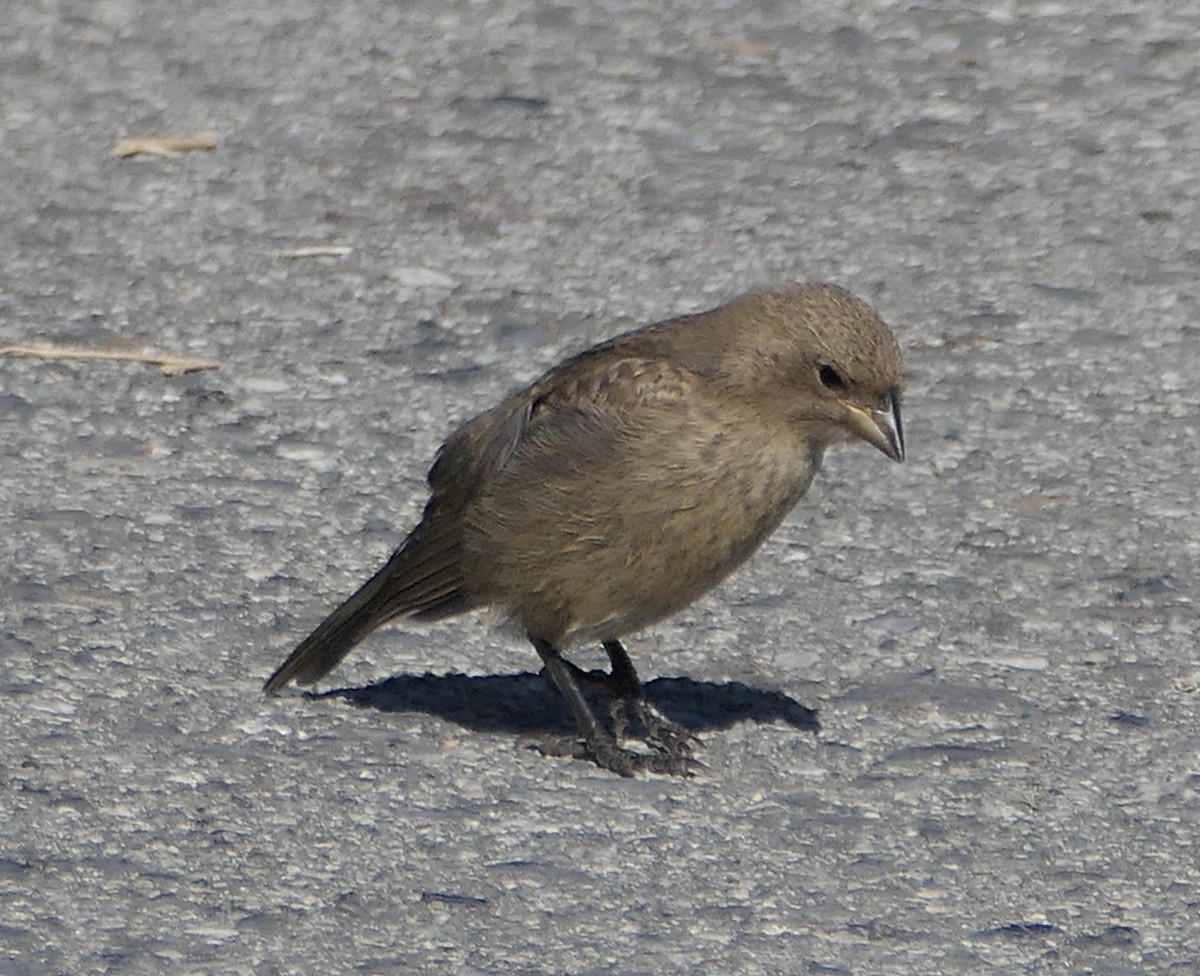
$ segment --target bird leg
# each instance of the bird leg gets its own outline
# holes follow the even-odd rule
[[[634,667],[618,641],[604,642],[613,665],[613,673],[601,677],[581,669],[564,659],[558,649],[546,641],[531,635],[530,639],[542,660],[546,670],[574,716],[583,740],[572,738],[569,742],[553,741],[544,744],[540,749],[546,755],[564,755],[591,760],[601,767],[628,777],[641,771],[673,775],[690,775],[698,764],[690,758],[687,732],[663,717],[644,700]],[[631,701],[635,713],[646,729],[648,742],[656,751],[649,755],[621,748],[614,734],[603,727],[592,712],[580,688],[581,679],[584,683],[604,685],[614,697],[614,721],[621,732],[628,723],[624,717],[618,717],[618,706]]]

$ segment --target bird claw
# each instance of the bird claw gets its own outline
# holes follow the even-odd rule
[[[692,744],[701,744],[702,740],[686,727],[668,718],[651,703],[643,698],[619,698],[612,702],[611,709],[615,738],[619,740],[628,738],[631,715],[641,726],[644,731],[641,741],[660,754],[677,759],[689,759],[693,754]]]
[[[591,758],[586,741],[576,735],[570,734],[565,734],[547,738],[531,746],[541,755],[552,758],[568,758],[586,760]]]
[[[553,737],[542,742],[536,747],[543,756],[571,758],[593,762],[600,767],[625,777],[633,777],[640,773],[650,773],[690,778],[707,767],[690,755],[690,747],[687,752],[669,753],[661,749],[652,753],[640,753],[621,747],[615,739],[606,738],[596,742],[590,742],[575,736],[566,735]]]

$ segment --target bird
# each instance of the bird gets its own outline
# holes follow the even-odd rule
[[[869,305],[838,285],[806,282],[751,292],[711,310],[677,316],[615,336],[564,360],[523,388],[454,430],[437,453],[428,475],[429,497],[419,522],[382,568],[300,642],[263,685],[272,694],[292,682],[309,686],[332,671],[369,632],[399,617],[430,622],[484,607],[498,610],[525,633],[574,718],[579,733],[546,743],[543,753],[585,759],[623,777],[643,773],[690,776],[703,766],[692,752],[698,737],[650,704],[622,640],[687,607],[740,567],[768,538],[807,491],[828,449],[845,441],[864,441],[898,463],[906,456],[900,406],[904,387],[902,353],[890,329]],[[610,671],[585,671],[563,656],[566,649],[598,641],[609,658]],[[596,685],[611,696],[611,725],[595,715],[583,687]],[[626,748],[632,722],[641,726],[640,749]]]

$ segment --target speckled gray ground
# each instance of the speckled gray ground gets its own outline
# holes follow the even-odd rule
[[[220,369],[171,377],[142,364],[0,359],[0,770],[0,971],[30,973],[1166,973],[1200,969],[1200,654],[1195,641],[1200,549],[1196,462],[1200,404],[1200,15],[1190,3],[1021,3],[418,2],[285,0],[271,4],[26,0],[0,21],[0,342],[40,338],[208,355]],[[424,471],[446,431],[567,351],[628,326],[791,278],[838,280],[875,303],[898,331],[910,362],[909,463],[896,467],[868,448],[843,451],[761,557],[707,601],[630,644],[655,699],[702,732],[709,771],[696,781],[622,780],[584,764],[539,758],[527,744],[565,720],[529,649],[475,620],[381,631],[335,674],[329,697],[263,699],[258,685],[300,635],[382,561],[420,511]],[[120,134],[216,132],[219,149],[171,160],[107,156]],[[344,258],[281,259],[279,250],[329,242],[353,249]]]

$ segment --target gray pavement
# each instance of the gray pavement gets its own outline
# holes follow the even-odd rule
[[[1194,4],[639,2],[581,4],[282,0],[273,4],[27,0],[0,19],[0,345],[36,339],[211,357],[220,368],[169,377],[150,364],[0,358],[0,972],[39,973],[920,973],[1194,973],[1200,970],[1200,718],[1198,442],[1200,427],[1200,14]],[[263,699],[259,684],[307,629],[383,561],[419,513],[428,462],[450,428],[567,352],[629,326],[793,279],[833,279],[873,302],[896,329],[909,360],[908,463],[896,467],[868,448],[844,449],[760,557],[709,599],[629,644],[654,699],[704,737],[702,778],[621,780],[582,763],[541,758],[528,745],[567,721],[527,646],[480,619],[380,631],[322,687],[333,694]],[[218,148],[173,159],[109,157],[122,134],[214,132]],[[281,258],[279,251],[327,243],[351,248],[343,257]]]

